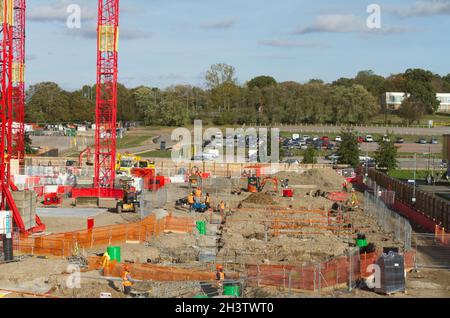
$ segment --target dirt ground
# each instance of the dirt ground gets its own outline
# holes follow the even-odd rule
[[[280,214],[275,218],[296,218],[297,222],[305,222],[317,219],[319,215],[305,210],[329,210],[334,202],[322,197],[315,198],[311,194],[319,190],[326,192],[340,191],[344,179],[331,169],[325,169],[300,172],[283,172],[276,175],[279,180],[289,179],[289,184],[295,191],[294,198],[282,198],[279,192],[274,194],[272,185],[268,184],[263,193],[253,194],[243,192],[239,195],[231,195],[232,190],[245,189],[247,184],[246,179],[233,179],[213,178],[204,181],[203,190],[211,194],[213,208],[222,200],[226,203],[227,217],[220,238],[221,246],[216,260],[225,263],[238,263],[293,264],[297,265],[323,261],[342,254],[355,245],[354,233],[339,236],[327,229],[320,229],[312,233],[275,235],[270,227],[274,218],[274,208],[285,212],[290,210],[305,211],[294,215]],[[114,297],[123,297],[118,283],[112,284],[100,279],[82,279],[83,288],[74,290],[64,287],[68,261],[63,259],[43,259],[36,257],[25,257],[21,262],[0,265],[0,290],[24,290],[36,293],[48,293],[62,297],[99,297],[101,292],[109,292]],[[166,233],[144,244],[121,244],[122,261],[141,263],[153,263],[178,266],[202,267],[197,259],[199,251],[198,234],[186,234]],[[393,297],[449,297],[450,275],[449,271],[437,271],[425,270],[418,273],[409,274],[408,283],[408,294]],[[388,247],[401,247],[399,243],[394,241],[392,233],[384,233],[374,220],[366,215],[361,208],[347,214],[354,231],[360,230],[366,234],[368,241],[375,244],[377,248]],[[172,184],[166,187],[167,203],[161,205],[157,203],[151,205],[154,209],[163,208],[177,216],[190,216],[196,220],[220,219],[219,213],[189,213],[186,208],[175,208],[175,201],[185,197],[192,190],[189,186]],[[46,224],[48,233],[58,233],[86,229],[86,219],[82,217],[45,217],[42,221]],[[139,215],[129,214],[118,214],[103,212],[94,217],[96,227],[133,222],[139,219]],[[248,297],[278,297],[289,296],[284,291],[268,289],[250,289],[246,291]],[[357,290],[351,293],[341,291],[320,295],[321,297],[382,297],[367,291]],[[106,247],[81,251],[85,257],[104,253]],[[176,286],[172,284],[170,290],[183,290],[179,295],[188,295],[189,285]],[[139,289],[148,290],[157,287],[143,284]],[[318,295],[295,294],[294,297],[317,297]],[[83,274],[96,278],[99,274],[95,272]],[[358,195],[359,205],[363,207],[363,197]],[[5,297],[19,297],[19,294],[10,294]]]

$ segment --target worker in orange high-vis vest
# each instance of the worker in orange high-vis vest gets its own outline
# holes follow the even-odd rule
[[[188,196],[188,197],[187,201],[188,199],[189,208],[189,212],[192,212],[192,208],[195,202],[194,199],[194,194],[192,193],[191,192]]]
[[[129,296],[132,290],[132,287],[135,282],[134,278],[133,280],[132,278],[129,271],[130,269],[128,265],[124,265],[124,270],[122,274],[122,285],[124,289],[124,294]]]
[[[223,267],[222,265],[218,265],[216,268],[216,284],[218,288],[222,287],[225,280],[225,276],[224,272]]]
[[[224,221],[225,213],[225,205],[224,201],[221,201],[219,205],[219,210],[221,215],[222,221],[222,222]]]
[[[207,193],[205,199],[205,204],[208,210],[211,208],[211,200],[210,195],[211,194]]]
[[[200,203],[199,202],[201,201],[202,195],[202,189],[199,187],[198,187],[195,192],[195,198],[196,202]]]

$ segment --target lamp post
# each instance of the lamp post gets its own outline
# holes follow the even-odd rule
[[[415,153],[414,156],[414,186],[412,202],[414,206],[416,202],[416,180],[417,164],[417,153]]]

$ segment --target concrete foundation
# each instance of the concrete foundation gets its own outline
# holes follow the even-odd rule
[[[12,192],[12,195],[26,229],[30,229],[36,225],[36,214],[37,196],[35,192],[27,190],[25,191],[20,191]]]

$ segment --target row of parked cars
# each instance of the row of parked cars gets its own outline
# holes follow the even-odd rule
[[[327,150],[335,150],[336,144],[342,141],[340,138],[336,138],[334,143],[331,141],[329,137],[325,136],[321,137],[315,136],[313,137],[306,135],[303,136],[295,136],[292,138],[285,139],[282,144],[283,148],[289,150],[296,149],[305,150],[309,148],[309,147],[313,147],[318,150],[324,149]]]

